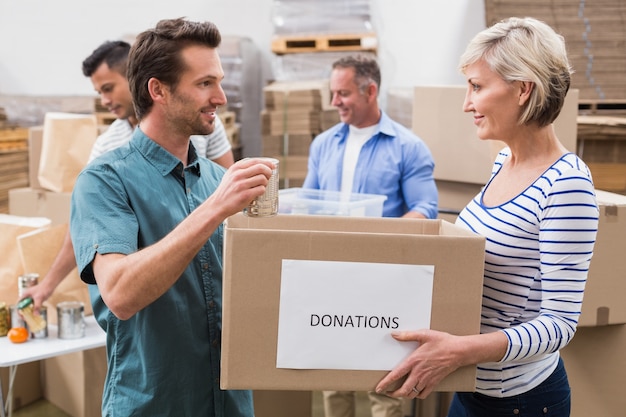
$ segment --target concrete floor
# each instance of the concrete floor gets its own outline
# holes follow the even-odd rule
[[[13,412],[13,417],[72,417],[44,399],[40,399],[40,400]],[[371,412],[369,406],[369,400],[365,392],[357,392],[356,396],[357,400],[356,417],[371,417]],[[313,392],[312,399],[312,406],[311,417],[324,417],[322,392]]]
[[[71,417],[44,399],[40,399],[40,400],[19,409],[13,412],[13,417]]]

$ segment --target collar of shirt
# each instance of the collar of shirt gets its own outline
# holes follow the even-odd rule
[[[392,121],[387,114],[383,111],[381,111],[381,117],[378,124],[378,129],[374,133],[372,137],[387,137],[391,138],[395,137],[395,131],[393,127]],[[345,141],[348,136],[349,132],[349,125],[344,123],[335,133],[335,137],[339,138],[340,141]]]
[[[182,164],[180,160],[175,157],[161,146],[144,134],[138,126],[133,133],[131,144],[137,148],[139,152],[159,170],[164,177],[169,174]],[[189,149],[188,158],[190,162],[187,167],[188,170],[200,176],[200,167],[196,150],[190,142]]]

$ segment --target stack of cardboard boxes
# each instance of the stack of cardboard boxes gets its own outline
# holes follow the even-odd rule
[[[337,110],[330,106],[329,80],[309,80],[307,81],[291,81],[275,82],[263,88],[266,109],[262,110],[262,155],[276,157],[281,160],[280,171],[283,188],[301,186],[306,175],[309,150],[311,143],[315,136],[340,121]]]

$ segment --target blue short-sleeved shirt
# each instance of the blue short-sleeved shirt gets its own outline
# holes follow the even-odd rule
[[[223,228],[221,225],[188,266],[180,278],[165,294],[127,320],[120,320],[111,313],[101,298],[96,285],[89,285],[95,317],[107,334],[108,369],[103,396],[103,416],[253,416],[252,396],[250,391],[223,391],[219,389],[222,295],[222,248]],[[223,168],[203,158],[197,158],[195,151],[190,145],[190,163],[185,169],[180,161],[136,129],[131,142],[102,156],[87,166],[78,177],[72,196],[70,230],[81,278],[89,284],[97,284],[91,265],[96,253],[115,253],[130,254],[157,242],[170,232],[214,191],[224,174]]]
[[[377,131],[372,138],[365,143],[360,152],[355,170],[352,192],[385,195],[388,199],[384,202],[383,217],[400,217],[409,211],[416,211],[430,218],[436,218],[438,214],[438,194],[433,175],[434,163],[431,152],[423,141],[412,132],[389,117],[382,111]],[[343,159],[350,125],[340,123],[317,136],[311,144],[308,165],[308,171],[303,187],[333,191],[341,191]]]

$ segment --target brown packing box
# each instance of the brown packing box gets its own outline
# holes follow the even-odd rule
[[[42,390],[40,378],[40,361],[22,364],[17,366],[14,382],[12,399],[13,403],[12,409],[16,410],[34,402],[38,400],[42,397]],[[0,376],[2,387],[2,395],[6,403],[8,395],[10,367],[0,368]]]
[[[626,325],[611,325],[585,328],[579,328],[572,341],[561,352],[565,364],[572,393],[572,404],[571,417],[623,417],[626,413],[626,395],[624,395],[624,381],[626,381]]]
[[[29,128],[29,187],[37,189],[41,187],[38,177],[39,171],[39,164],[41,153],[43,137],[43,126],[34,126]]]
[[[281,264],[283,259],[389,263],[423,265],[435,265],[431,320],[431,328],[460,335],[479,333],[484,257],[484,238],[441,220],[427,220],[296,215],[282,215],[266,218],[250,218],[238,213],[227,220],[225,232],[224,255],[224,292],[221,385],[223,389],[298,390],[346,390],[363,391],[372,390],[387,371],[323,370],[276,369]],[[472,391],[475,386],[475,366],[460,368],[442,381],[436,390],[443,391],[457,390]]]
[[[106,350],[104,346],[99,348],[71,353],[42,361],[42,377],[44,389],[43,394],[46,399],[72,417],[101,417],[102,396],[107,368]]]
[[[435,180],[438,189],[439,205],[439,211],[438,218],[454,223],[460,212],[480,191],[482,187],[481,184],[453,181]]]
[[[481,140],[477,136],[472,114],[463,112],[462,108],[467,88],[463,86],[417,86],[414,90],[412,129],[428,146],[436,162],[434,176],[438,180],[455,181],[484,184],[489,180],[494,159],[500,149],[505,146],[501,141]],[[554,124],[557,136],[568,150],[576,152],[578,101],[578,90],[570,90],[560,115]]]
[[[624,244],[626,240],[626,196],[599,190],[596,190],[600,213],[598,232],[589,271],[582,308],[582,313],[579,319],[579,326],[600,326],[610,324],[626,324],[626,305],[623,300],[626,293],[626,258],[624,254]]]
[[[255,417],[310,417],[312,414],[312,393],[309,391],[281,391],[259,390],[253,392]]]
[[[50,219],[52,225],[65,224],[69,222],[71,192],[55,192],[42,189],[26,188],[17,188],[9,191],[9,214],[21,216],[36,217],[45,217]]]

